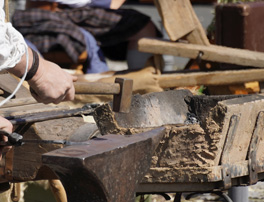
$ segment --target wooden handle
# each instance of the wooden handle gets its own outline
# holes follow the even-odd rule
[[[78,94],[115,94],[119,94],[120,92],[120,84],[116,83],[108,83],[90,82],[91,83],[83,82],[75,82],[74,85],[75,89],[75,93]]]
[[[112,95],[116,95],[120,93],[120,84],[116,83],[108,83],[90,82],[75,82],[74,85],[76,94],[97,94]],[[12,107],[26,105],[35,104],[38,102],[32,97],[26,97],[24,98],[12,99],[7,103],[2,106],[2,108]],[[5,92],[1,92],[1,88],[0,90],[0,94]]]

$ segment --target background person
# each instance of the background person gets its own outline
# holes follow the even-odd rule
[[[125,1],[109,0],[49,0],[45,1],[35,0],[27,0],[27,10],[17,10],[13,16],[13,24],[23,35],[27,39],[33,43],[41,53],[44,53],[60,47],[71,57],[73,61],[77,61],[78,56],[86,50],[88,54],[88,58],[91,60],[93,55],[97,55],[101,61],[104,61],[104,56],[112,60],[117,60],[122,61],[127,60],[129,70],[140,69],[144,67],[146,62],[153,54],[139,52],[137,43],[140,38],[145,37],[160,37],[162,36],[149,17],[133,9],[125,9],[119,8]],[[84,72],[87,73],[96,73],[105,71],[105,68],[100,68],[100,65],[92,65],[92,62]],[[94,54],[90,54],[89,49],[92,50],[97,46],[101,49],[95,48]],[[102,49],[103,56],[100,51]],[[94,41],[90,38],[93,37]]]

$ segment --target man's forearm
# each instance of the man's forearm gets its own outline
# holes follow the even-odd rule
[[[123,5],[126,0],[112,0],[111,3],[110,8],[113,9],[118,9]]]
[[[8,69],[8,71],[18,77],[22,77],[24,74],[26,69],[27,59],[26,52],[22,57],[19,63],[13,68]],[[28,49],[28,61],[29,59],[28,68],[28,72],[31,67],[33,59],[32,55],[32,51],[29,47]]]

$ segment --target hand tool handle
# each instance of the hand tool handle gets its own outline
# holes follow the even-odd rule
[[[75,93],[78,94],[112,94],[110,95],[119,94],[120,92],[120,84],[116,83],[109,83],[91,82],[90,83],[84,82],[75,82],[74,85],[75,89]]]

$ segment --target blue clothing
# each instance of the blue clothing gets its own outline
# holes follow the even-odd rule
[[[90,4],[87,5],[97,7],[106,8],[110,8],[111,0],[92,0]]]
[[[99,73],[104,72],[109,70],[107,65],[103,54],[94,37],[87,31],[82,28],[80,28],[85,38],[86,42],[86,48],[88,55],[88,62],[87,67],[84,67],[84,73]]]
[[[107,65],[102,51],[98,45],[94,37],[87,31],[81,28],[82,33],[84,34],[87,46],[85,46],[90,48],[87,48],[87,49],[89,60],[88,65],[86,69],[84,69],[84,73],[98,73],[102,72],[107,71],[109,70]],[[105,8],[110,8],[111,0],[92,0],[90,4],[88,5],[91,6]]]
[[[80,28],[85,38],[86,42],[86,48],[88,56],[88,60],[86,65],[83,70],[85,74],[86,73],[99,73],[104,72],[109,70],[109,69],[106,63],[103,53],[97,43],[93,36],[87,31],[81,28]],[[37,52],[41,55],[35,45],[28,40],[25,39],[26,42],[29,47]]]
[[[36,52],[40,54],[42,56],[40,52],[38,50],[36,46],[28,40],[26,38],[25,40],[26,44],[32,49]]]

